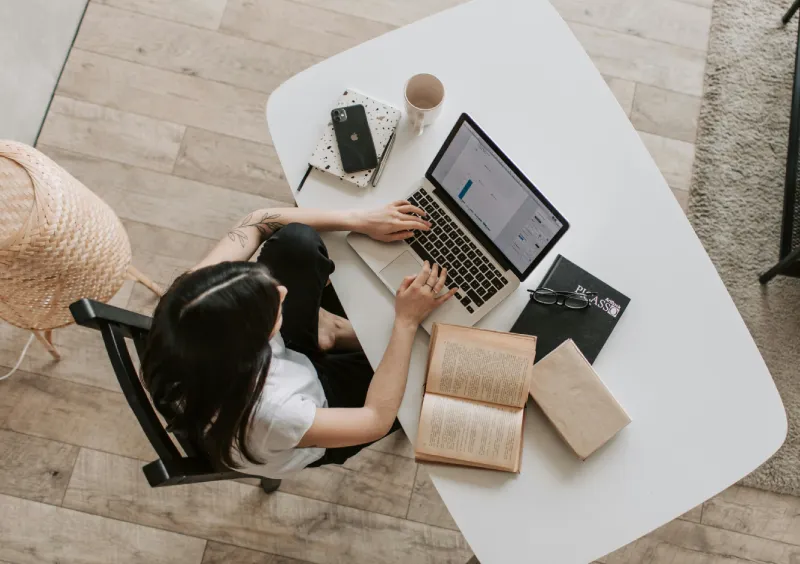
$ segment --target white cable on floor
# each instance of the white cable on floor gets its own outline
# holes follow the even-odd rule
[[[17,371],[21,364],[26,354],[29,347],[34,339],[35,335],[32,333],[23,349],[19,358],[16,364],[11,371],[4,375],[0,377],[0,381],[5,380]]]

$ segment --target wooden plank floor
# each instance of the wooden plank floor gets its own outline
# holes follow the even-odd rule
[[[0,561],[9,564],[50,563],[187,563],[191,564],[412,563],[466,562],[471,552],[422,467],[415,465],[408,440],[400,433],[389,437],[343,466],[306,470],[268,497],[249,481],[149,489],[139,468],[154,456],[122,399],[96,332],[71,327],[54,333],[64,359],[56,364],[35,344],[17,375],[0,384]],[[136,266],[164,285],[202,257],[237,217],[257,207],[292,202],[263,117],[268,94],[285,79],[330,55],[461,1],[447,0],[92,0],[63,74],[38,146],[102,197],[119,213],[130,235]],[[712,0],[552,0],[597,65],[667,179],[681,207],[687,202]],[[606,563],[800,563],[800,499],[735,486],[646,537],[600,560]],[[12,365],[28,335],[3,323],[0,327],[0,366]],[[153,295],[127,282],[112,303],[147,313],[153,309]]]

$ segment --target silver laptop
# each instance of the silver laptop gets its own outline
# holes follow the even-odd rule
[[[423,326],[429,333],[435,321],[471,327],[516,289],[568,229],[568,222],[484,133],[467,114],[462,114],[428,170],[421,186],[406,199],[424,210],[432,225],[429,231],[415,231],[414,236],[401,242],[381,243],[361,234],[351,233],[347,238],[350,245],[393,293],[407,275],[418,273],[424,260],[444,266],[448,272],[447,286],[460,288],[459,292],[427,318]]]

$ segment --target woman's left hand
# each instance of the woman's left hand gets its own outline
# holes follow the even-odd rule
[[[422,217],[428,215],[421,209],[404,200],[399,200],[379,209],[356,212],[356,223],[354,231],[366,234],[376,240],[386,242],[402,240],[413,235],[413,230],[419,230],[426,231],[430,229],[430,223]]]

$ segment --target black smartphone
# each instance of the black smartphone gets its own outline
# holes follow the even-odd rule
[[[331,115],[343,168],[346,173],[352,173],[377,167],[377,157],[364,106],[359,104],[332,110]]]

